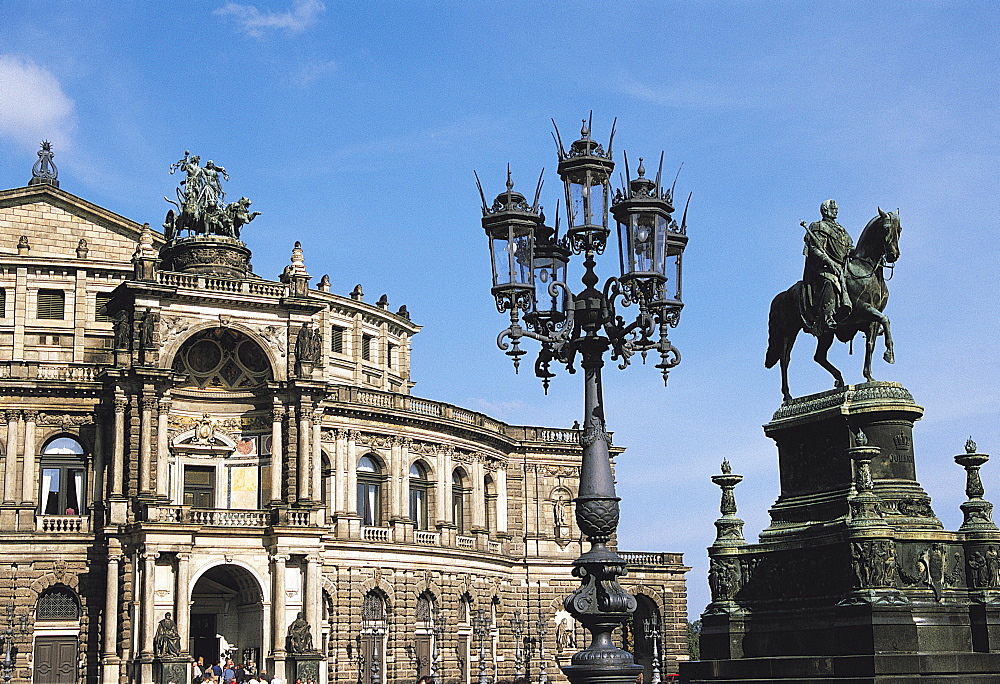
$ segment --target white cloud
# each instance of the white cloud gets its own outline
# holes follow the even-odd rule
[[[305,86],[321,78],[336,71],[337,63],[332,60],[312,60],[301,63],[293,73],[291,77],[293,83],[298,86]]]
[[[216,15],[231,18],[248,35],[258,37],[268,30],[282,30],[288,33],[299,33],[315,23],[326,6],[319,0],[294,0],[290,10],[283,12],[273,12],[261,11],[256,5],[246,5],[230,2],[215,11]]]
[[[64,93],[58,80],[52,73],[30,60],[12,55],[0,55],[0,137],[9,139],[28,149],[35,149],[43,139],[52,141],[57,149],[69,147],[71,135],[75,127],[75,102]]]

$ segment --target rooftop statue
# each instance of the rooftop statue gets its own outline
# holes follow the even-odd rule
[[[835,337],[843,342],[850,342],[859,331],[865,334],[864,378],[872,382],[871,363],[877,336],[885,334],[884,361],[894,363],[894,357],[889,318],[883,313],[888,300],[888,289],[882,272],[885,267],[891,267],[899,257],[898,239],[901,231],[898,212],[880,212],[865,227],[856,247],[845,229],[836,221],[838,210],[835,200],[826,200],[820,206],[821,220],[808,224],[801,222],[806,231],[804,253],[806,260],[803,279],[773,299],[769,316],[769,338],[765,364],[768,369],[780,361],[783,397],[787,401],[791,399],[787,375],[791,351],[799,331],[804,330],[818,338],[814,360],[832,374],[837,388],[845,386],[842,374],[826,357]]]
[[[191,234],[224,236],[239,239],[242,226],[253,220],[260,212],[249,212],[250,201],[246,196],[235,202],[226,204],[221,178],[228,181],[229,177],[224,167],[215,165],[210,159],[203,168],[200,164],[200,157],[185,150],[185,156],[170,167],[171,175],[180,170],[186,175],[176,190],[177,201],[164,198],[178,209],[169,209],[163,227],[167,241],[180,237],[181,230],[187,230]]]

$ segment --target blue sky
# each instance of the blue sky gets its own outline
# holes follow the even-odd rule
[[[0,16],[0,188],[24,185],[41,138],[53,140],[63,188],[137,221],[160,224],[177,179],[166,172],[186,149],[225,166],[232,177],[226,192],[250,197],[263,215],[244,231],[258,274],[275,279],[298,238],[315,280],[326,272],[342,295],[361,282],[371,302],[386,292],[394,309],[404,303],[424,329],[413,341],[415,394],[480,410],[510,422],[569,426],[581,413],[581,378],[560,374],[546,398],[530,372],[516,376],[493,341],[506,322],[491,303],[488,257],[472,170],[477,169],[489,195],[502,190],[508,161],[518,188],[529,192],[543,166],[547,180],[542,200],[552,215],[559,188],[549,117],[555,118],[567,143],[592,108],[595,136],[604,140],[617,116],[616,148],[650,160],[664,150],[667,176],[684,162],[677,194],[693,192],[685,266],[685,312],[672,338],[684,356],[665,390],[653,366],[605,371],[608,424],[627,451],[617,466],[623,549],[683,551],[689,565],[690,612],[696,616],[708,601],[705,553],[718,512],[718,489],[708,480],[726,456],[746,479],[736,493],[750,540],[767,524],[766,511],[777,495],[776,450],[760,429],[780,403],[778,370],[763,369],[769,299],[801,277],[802,220],[816,220],[821,200],[836,198],[842,224],[856,237],[878,206],[902,211],[901,257],[889,288],[897,364],[874,363],[876,378],[903,382],[927,410],[915,433],[918,475],[947,528],[958,527],[965,475],[951,460],[971,433],[984,451],[1000,451],[997,421],[998,363],[997,193],[1000,186],[997,8],[991,2],[477,2],[333,2],[273,0],[251,4],[204,2],[4,2]],[[810,360],[813,341],[802,337],[790,371],[794,395],[826,390],[831,379]],[[839,344],[830,355],[851,382],[861,382],[861,359]],[[988,496],[1000,499],[1000,465],[984,468]],[[598,268],[605,278],[617,268],[610,252]]]

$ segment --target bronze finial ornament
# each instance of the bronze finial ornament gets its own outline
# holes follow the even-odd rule
[[[799,331],[805,330],[818,338],[814,360],[834,376],[836,389],[845,386],[842,374],[826,357],[834,339],[849,343],[859,331],[865,335],[864,378],[872,382],[871,362],[876,340],[881,333],[885,336],[884,361],[894,363],[894,354],[889,319],[884,313],[888,300],[888,290],[882,270],[892,267],[899,257],[899,238],[901,229],[898,212],[885,212],[878,208],[878,215],[869,221],[855,247],[847,231],[836,221],[838,210],[835,200],[825,200],[820,207],[821,219],[807,225],[803,220],[806,261],[803,279],[774,298],[770,306],[768,344],[765,365],[769,369],[780,362],[782,377],[782,393],[785,401],[791,401],[787,373],[792,348]]]

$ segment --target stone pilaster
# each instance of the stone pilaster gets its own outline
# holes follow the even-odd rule
[[[150,396],[144,396],[141,400],[140,427],[139,479],[139,488],[140,494],[150,493],[151,487],[151,465],[153,449],[152,440],[152,422],[153,414],[157,407],[158,401],[156,397]]]
[[[304,597],[306,601],[305,608],[305,618],[312,628],[314,638],[314,644],[318,649],[320,645],[322,618],[322,592],[321,587],[322,579],[322,562],[319,555],[310,555],[305,558],[306,562],[305,585]]]
[[[496,508],[496,531],[503,533],[508,532],[508,505],[507,501],[508,497],[506,471],[504,464],[500,464],[495,473],[496,479],[496,491],[497,495]]]
[[[272,565],[272,625],[271,629],[272,639],[272,653],[273,665],[271,669],[275,675],[282,679],[285,678],[285,662],[286,602],[285,592],[286,588],[285,572],[288,555],[274,553],[271,557]]]
[[[140,555],[142,562],[142,587],[140,599],[141,632],[142,638],[140,655],[143,659],[152,658],[153,652],[153,644],[155,629],[155,562],[159,555],[156,551],[147,550]]]
[[[108,557],[106,584],[102,657],[102,684],[118,684],[119,660],[118,648],[119,574],[119,567],[122,557],[114,547]]]
[[[190,573],[190,564],[191,554],[186,552],[179,552],[176,557],[175,619],[181,644],[181,656],[189,653],[190,631]]]
[[[324,484],[322,476],[322,453],[321,436],[323,412],[321,409],[316,409],[312,415],[312,432],[311,436],[312,458],[311,486],[312,494],[312,498],[318,505],[323,499],[323,490]]]
[[[16,490],[18,438],[19,431],[20,411],[13,410],[4,412],[7,423],[7,438],[4,479],[4,502],[14,503],[20,499]]]
[[[282,501],[282,472],[283,466],[282,427],[285,411],[276,400],[272,408],[272,434],[270,479],[271,491],[271,502],[278,502]]]
[[[114,404],[112,460],[111,496],[123,496],[125,448],[125,412],[128,406],[128,399],[122,394],[115,396]]]
[[[348,494],[346,487],[347,478],[345,473],[347,458],[347,432],[338,428],[335,432],[334,463],[334,496],[333,509],[336,515],[343,515],[347,509],[345,502]]]
[[[310,477],[310,439],[311,433],[310,418],[311,410],[307,403],[303,402],[298,412],[298,438],[297,461],[297,501],[302,502],[311,500]]]
[[[159,498],[169,500],[170,496],[168,477],[168,470],[170,454],[169,449],[169,437],[168,422],[171,403],[169,399],[164,398],[159,400],[158,409],[156,464],[156,493]]]

